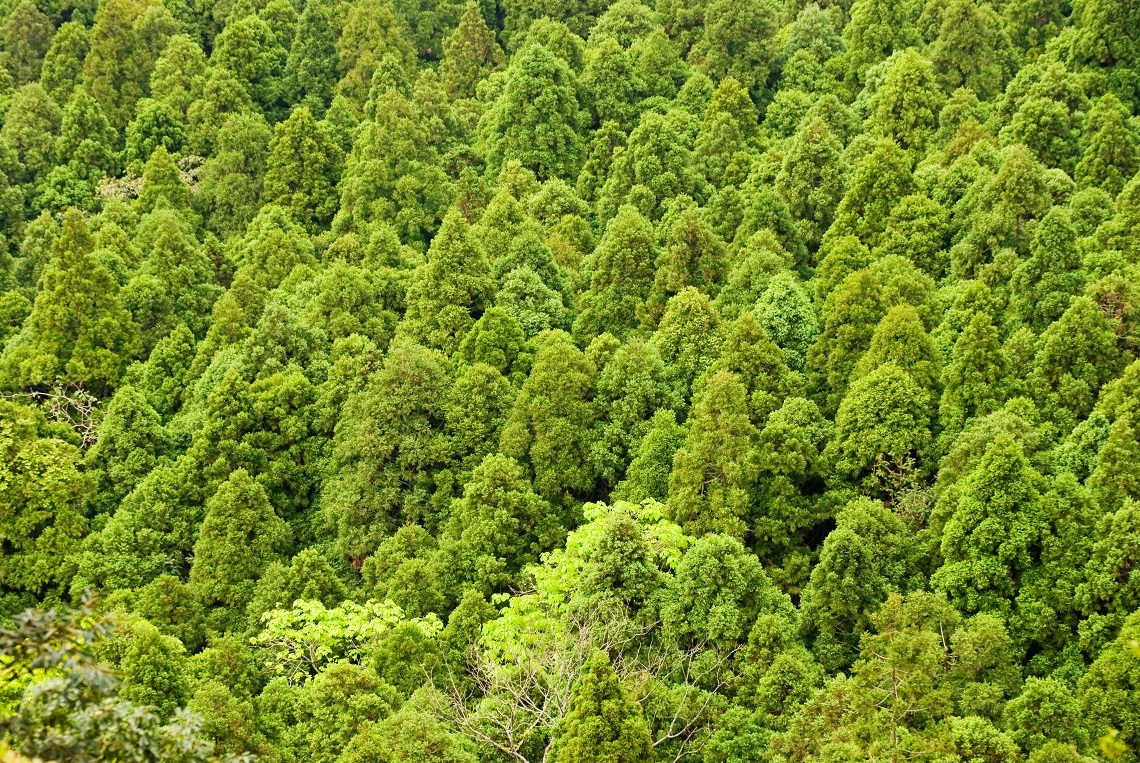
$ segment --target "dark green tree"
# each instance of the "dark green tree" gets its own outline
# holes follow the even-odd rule
[[[619,680],[604,652],[597,650],[585,661],[566,715],[551,749],[551,760],[557,763],[641,763],[653,760],[652,739],[640,704],[630,696]]]
[[[288,209],[295,220],[313,234],[330,222],[337,207],[337,199],[334,190],[339,178],[342,158],[339,147],[329,135],[324,125],[316,121],[305,106],[294,109],[288,119],[277,125],[270,145],[261,198],[263,204],[278,204]]]

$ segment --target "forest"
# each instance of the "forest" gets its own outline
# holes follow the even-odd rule
[[[1135,0],[0,0],[0,758],[13,763],[1132,763],[1140,762],[1140,4]]]

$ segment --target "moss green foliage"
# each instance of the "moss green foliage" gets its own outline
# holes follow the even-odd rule
[[[0,723],[10,749],[43,761],[345,763],[1135,763],[1140,753],[1140,10],[1126,0],[12,0],[0,4]]]

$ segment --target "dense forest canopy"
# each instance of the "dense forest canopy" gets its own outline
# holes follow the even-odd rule
[[[10,755],[59,761],[338,763],[1083,763],[1140,761],[1140,5],[1134,0],[282,0],[0,0],[0,732]]]

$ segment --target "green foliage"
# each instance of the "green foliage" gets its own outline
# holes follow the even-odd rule
[[[604,653],[596,650],[585,663],[568,712],[563,720],[560,732],[551,750],[551,759],[557,763],[589,763],[595,761],[613,761],[617,763],[630,763],[653,760],[650,734],[640,705],[628,696]]]
[[[1140,16],[1124,0],[860,0],[826,3],[719,0],[203,0],[9,0],[0,7],[0,608],[0,709],[10,754],[49,760],[441,763],[696,760],[706,763],[1085,763],[1136,758],[1136,610],[1140,605],[1140,153]],[[104,623],[86,590],[99,590],[112,617]]]

